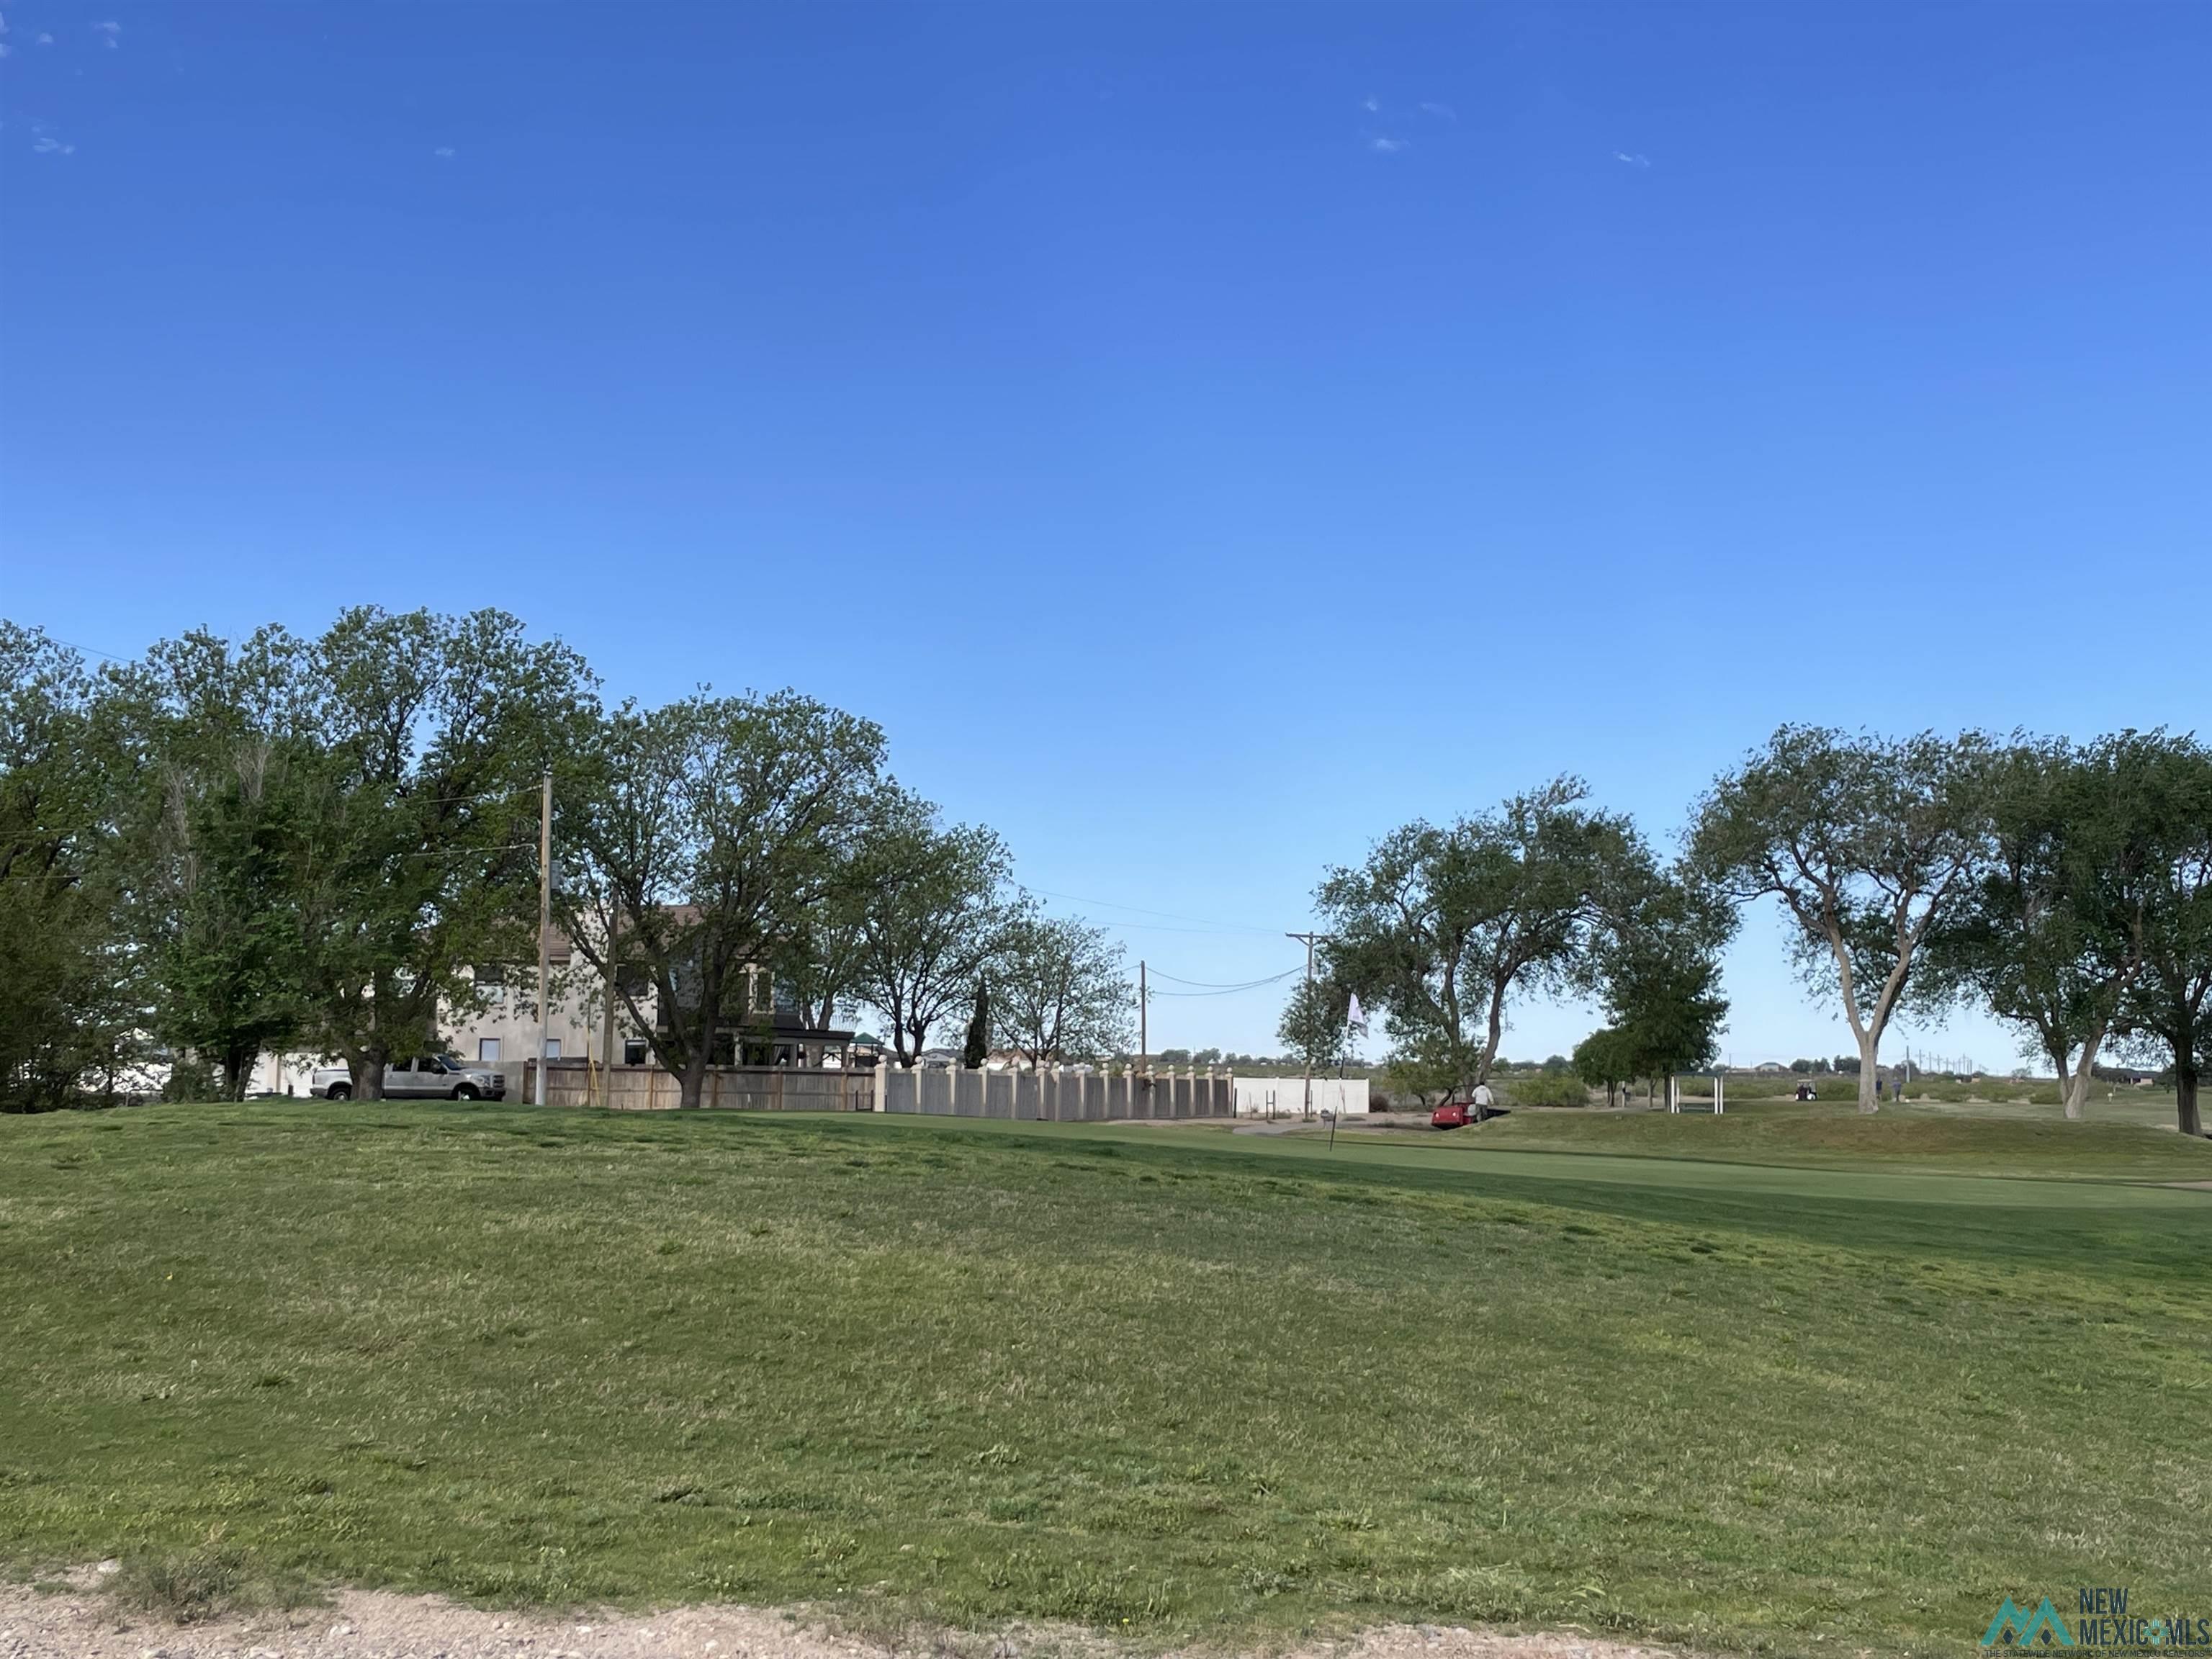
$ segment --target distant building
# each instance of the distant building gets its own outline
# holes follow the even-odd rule
[[[548,950],[552,990],[544,1052],[548,1060],[586,1059],[600,1066],[653,1066],[651,1035],[665,1029],[657,994],[644,987],[634,997],[653,1025],[652,1034],[630,1016],[627,1002],[617,1000],[611,1054],[607,1051],[604,982],[566,938],[556,933]],[[524,1068],[538,1045],[540,1030],[534,960],[526,965],[477,964],[469,975],[477,992],[474,1006],[449,1006],[441,1009],[434,1051],[499,1070],[507,1078],[509,1100],[523,1098]],[[754,966],[742,972],[737,1000],[745,1012],[717,1025],[710,1063],[835,1069],[852,1063],[854,1032],[815,1025],[805,1018],[788,988],[775,983],[768,969]],[[312,1069],[331,1060],[303,1053],[260,1057],[249,1091],[306,1094]]]

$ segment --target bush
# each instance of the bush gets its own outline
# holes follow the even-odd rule
[[[1549,1107],[1586,1107],[1589,1102],[1589,1086],[1571,1073],[1546,1072],[1499,1081],[1498,1091],[1508,1103],[1524,1108]]]
[[[238,1597],[246,1580],[243,1559],[238,1551],[213,1542],[195,1550],[128,1564],[112,1582],[112,1592],[119,1602],[132,1610],[161,1617],[180,1626],[203,1621],[226,1611]]]
[[[184,1626],[204,1622],[229,1612],[270,1608],[289,1610],[320,1604],[325,1595],[294,1570],[272,1571],[220,1536],[219,1530],[197,1548],[125,1561],[105,1588],[122,1607]]]
[[[168,1102],[203,1102],[222,1098],[222,1090],[214,1067],[190,1055],[179,1055],[173,1061],[160,1097]]]

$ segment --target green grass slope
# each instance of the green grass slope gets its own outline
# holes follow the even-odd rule
[[[2170,1126],[2099,1119],[2068,1121],[2054,1109],[2040,1117],[1976,1116],[1911,1104],[1865,1116],[1848,1104],[1738,1103],[1717,1118],[1705,1112],[1556,1111],[1516,1113],[1481,1127],[1478,1135],[1485,1146],[1838,1168],[1890,1168],[2035,1178],[2103,1178],[2144,1182],[2212,1181],[2212,1140],[2183,1139]]]
[[[2153,1188],[1531,1151],[1261,1139],[1202,1130],[711,1115],[609,1117],[511,1109],[314,1103],[0,1120],[0,1557],[21,1571],[113,1553],[148,1559],[220,1536],[267,1571],[509,1601],[819,1599],[879,1619],[1069,1618],[1141,1637],[1231,1638],[1397,1617],[1570,1624],[1748,1651],[1966,1652],[2000,1600],[2127,1583],[2142,1604],[2212,1610],[2212,1286],[2205,1257],[2212,1194]]]

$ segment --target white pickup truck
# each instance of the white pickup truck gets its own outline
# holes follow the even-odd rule
[[[495,1068],[466,1066],[456,1056],[417,1056],[386,1064],[382,1092],[384,1098],[503,1099],[506,1091],[506,1077]],[[350,1099],[355,1091],[349,1067],[342,1066],[315,1068],[310,1081],[310,1094],[333,1100]]]

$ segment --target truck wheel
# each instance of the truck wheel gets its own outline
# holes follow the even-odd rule
[[[327,1098],[335,1101],[342,1101],[350,1098],[351,1091],[349,1085],[343,1084],[333,1084],[328,1091]]]
[[[473,1101],[478,1097],[477,1090],[472,1086],[465,1084],[456,1086],[452,1097],[455,1101]]]

